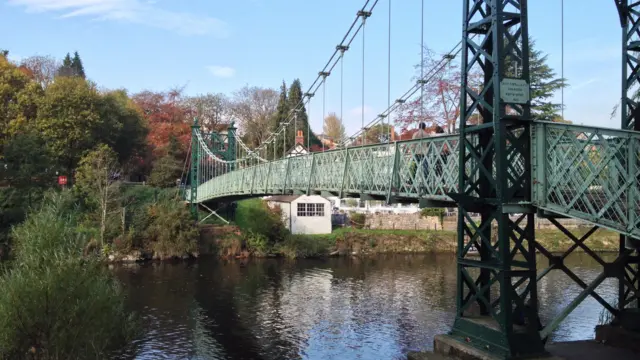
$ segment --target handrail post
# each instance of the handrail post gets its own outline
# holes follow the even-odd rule
[[[284,176],[283,180],[282,193],[285,194],[286,189],[287,181],[290,171],[291,157],[287,158],[284,158],[284,162],[285,160],[286,162],[285,168],[286,167]]]
[[[311,153],[312,159],[311,170],[310,170],[308,183],[307,190],[307,196],[309,196],[311,192],[311,189],[312,179],[314,175],[315,171],[316,164],[315,153]]]
[[[346,148],[345,153],[345,164],[343,172],[342,181],[342,182],[339,194],[340,194],[340,198],[344,198],[344,192],[345,182],[347,178],[347,172],[350,160],[349,155],[349,148]]]
[[[396,141],[395,146],[393,164],[390,175],[389,187],[386,201],[388,205],[389,204],[391,203],[394,180],[397,180],[399,175],[398,171],[399,161],[399,147]],[[399,183],[399,181],[396,182]]]

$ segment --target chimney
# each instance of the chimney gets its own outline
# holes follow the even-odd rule
[[[391,138],[390,142],[394,142],[396,141],[395,136],[395,130],[393,126],[392,125],[390,129],[391,131]]]
[[[304,138],[302,130],[298,130],[296,135],[295,142],[296,144],[300,144],[300,145],[304,146]]]

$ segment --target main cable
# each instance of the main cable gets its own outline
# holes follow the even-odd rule
[[[357,12],[357,16],[352,23],[349,29],[338,46],[325,65],[322,71],[330,74],[337,64],[337,63],[341,57],[337,56],[339,52],[343,52],[347,50],[359,32],[363,27],[362,22],[358,27],[357,25],[360,18],[365,18],[371,16],[372,12],[379,0],[375,0],[369,8],[368,6],[371,0],[367,0],[361,10]],[[289,112],[285,122],[285,126],[290,124],[292,116],[294,110],[299,108],[304,102],[304,97],[313,96],[320,86],[320,80],[323,76],[319,74],[310,86],[308,90],[303,97]],[[254,150],[264,148],[264,142]]]

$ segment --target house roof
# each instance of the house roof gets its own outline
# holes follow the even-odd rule
[[[277,202],[290,203],[299,198],[301,196],[299,195],[278,195],[276,196],[272,196],[268,198],[264,199],[267,201],[273,201]]]

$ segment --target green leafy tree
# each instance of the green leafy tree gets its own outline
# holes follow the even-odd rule
[[[385,124],[379,123],[369,128],[366,132],[366,143],[367,145],[371,144],[384,143],[388,142],[390,132],[390,128],[389,124]],[[360,138],[356,141],[360,141],[361,135]]]
[[[0,171],[5,179],[9,181],[12,186],[21,188],[44,187],[51,184],[54,179],[54,170],[51,159],[44,142],[35,132],[28,132],[18,134],[10,138],[5,145],[4,149],[3,160],[4,166]]]
[[[70,65],[74,76],[78,76],[83,78],[87,78],[86,77],[82,61],[77,51],[76,51],[72,60]]]
[[[80,191],[87,195],[90,201],[98,207],[100,230],[100,245],[105,244],[105,236],[107,229],[108,217],[120,212],[120,198],[119,183],[118,179],[120,170],[117,158],[117,154],[107,145],[101,144],[81,159],[77,171],[77,186]]]
[[[97,108],[101,120],[95,134],[96,143],[103,143],[109,145],[118,155],[118,159],[121,164],[126,164],[133,168],[133,160],[143,156],[147,149],[146,137],[149,131],[147,122],[124,90],[108,91],[102,94]]]
[[[8,136],[24,131],[28,127],[33,125],[33,120],[36,118],[39,100],[43,94],[42,90],[39,84],[30,80],[28,76],[4,57],[0,57],[0,100],[0,138],[0,159],[2,152],[2,147]]]
[[[320,140],[312,130],[309,134],[309,121],[305,106],[302,101],[303,97],[303,93],[302,91],[300,79],[295,79],[290,86],[287,99],[288,103],[288,109],[294,109],[297,107],[299,109],[297,120],[298,130],[302,130],[305,141],[305,147],[308,140],[311,147],[318,146],[323,146]],[[288,130],[290,129],[289,133],[291,133],[291,140],[290,144],[293,145],[293,140],[295,137],[295,132],[291,125]]]
[[[180,178],[183,166],[182,162],[179,160],[180,148],[180,144],[174,135],[169,140],[169,144],[167,145],[166,154],[162,156],[154,162],[152,170],[149,179],[149,185],[165,188],[174,187],[176,186],[176,180]]]
[[[46,141],[52,155],[71,173],[84,153],[94,147],[96,143],[96,138],[102,126],[102,121],[99,110],[101,99],[99,94],[94,86],[81,78],[75,77],[60,77],[50,86],[46,90],[38,108],[38,119],[36,123],[36,128]]]

